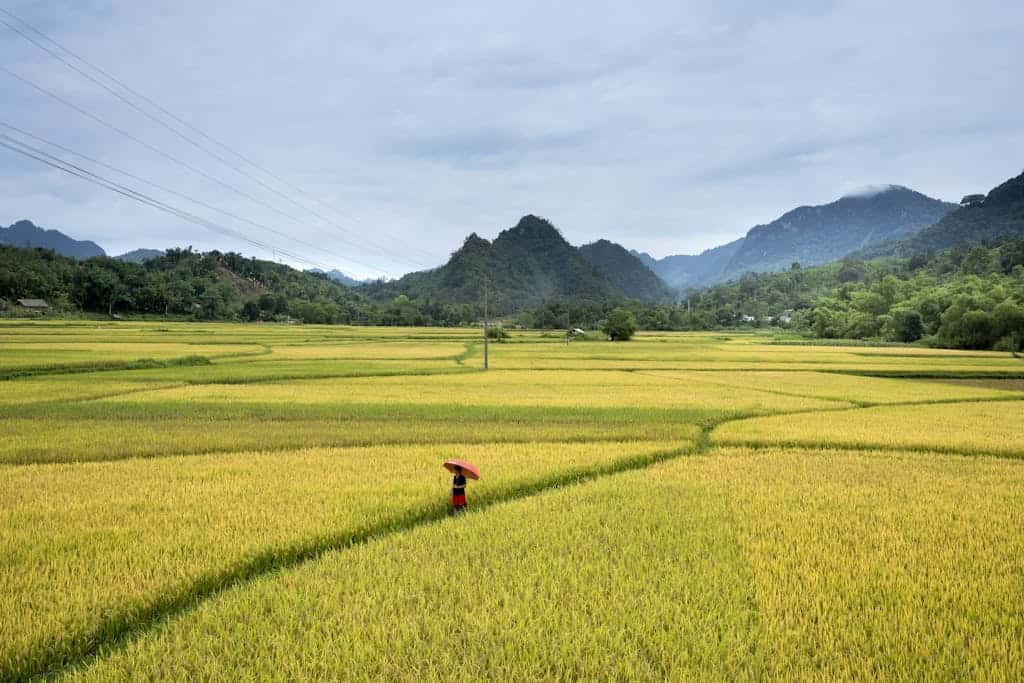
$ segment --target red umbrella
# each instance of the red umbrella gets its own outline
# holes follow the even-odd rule
[[[463,474],[470,479],[479,480],[479,472],[475,465],[463,460],[455,459],[445,460],[443,464],[445,468],[454,473],[456,467],[461,467]]]

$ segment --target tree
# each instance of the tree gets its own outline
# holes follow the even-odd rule
[[[991,250],[982,245],[978,245],[970,250],[964,258],[961,264],[961,269],[963,272],[982,276],[1001,270],[1000,253],[996,250]]]
[[[78,294],[77,299],[82,308],[88,310],[108,310],[112,299],[120,284],[120,280],[115,273],[102,267],[99,263],[90,263],[75,275],[74,284]]]
[[[892,336],[896,341],[905,342],[912,342],[921,338],[924,332],[924,326],[921,314],[915,310],[897,310],[893,312],[891,324]]]
[[[842,329],[845,327],[845,319],[842,313],[826,306],[819,306],[814,311],[812,315],[812,324],[815,335],[821,338],[837,338],[841,336]]]
[[[864,277],[865,271],[864,261],[849,259],[844,259],[836,277],[839,283],[855,282],[860,280]]]
[[[627,341],[631,339],[637,328],[635,317],[632,312],[618,306],[610,312],[602,330],[612,341]]]
[[[245,320],[252,322],[259,320],[260,316],[260,308],[257,302],[253,300],[249,300],[244,303],[242,310],[242,314]]]
[[[993,314],[997,328],[997,333],[1001,339],[1000,345],[1011,351],[1016,352],[1024,351],[1024,308],[1010,301],[1004,301],[994,309]]]
[[[999,338],[996,320],[990,313],[979,309],[965,310],[964,302],[958,302],[949,308],[943,316],[943,321],[940,330],[940,334],[952,347],[967,349],[986,349],[991,348],[994,342]]]
[[[506,342],[510,337],[510,335],[504,327],[500,326],[492,326],[487,328],[487,337],[492,341],[499,342]]]
[[[871,338],[878,335],[881,325],[880,317],[867,313],[854,313],[848,320],[847,326],[842,335],[844,338],[859,339]]]
[[[114,317],[114,309],[117,304],[122,302],[130,306],[135,304],[134,298],[131,294],[131,290],[125,285],[119,283],[115,288],[110,297],[108,305],[108,315]]]

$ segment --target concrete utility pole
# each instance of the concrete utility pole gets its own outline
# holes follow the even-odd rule
[[[489,339],[488,330],[489,326],[488,317],[488,280],[485,275],[483,285],[483,304],[484,318],[483,325],[484,347],[484,370],[488,369],[489,365]]]

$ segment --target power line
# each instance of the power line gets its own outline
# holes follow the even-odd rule
[[[347,256],[342,255],[309,242],[295,238],[271,227],[217,207],[208,203],[121,169],[15,126],[0,119],[0,126],[37,141],[141,183],[238,221],[246,223],[259,229],[264,230],[349,263],[366,268],[384,275],[389,273],[376,267]],[[9,139],[14,140],[5,134],[0,135]]]
[[[14,139],[4,134],[0,134],[0,146],[46,165],[104,188],[133,200],[160,210],[215,232],[241,240],[251,245],[266,251],[281,253],[296,261],[318,268],[327,268],[324,264],[311,260],[291,251],[250,237],[242,233],[190,213],[111,180]]]
[[[299,208],[308,212],[343,233],[350,234],[347,230],[322,214],[296,201],[183,133],[163,120],[147,111],[113,88],[73,64],[17,27],[0,18],[0,23],[77,73],[105,90],[133,109],[240,174]],[[90,62],[7,9],[0,7],[0,12],[21,24],[63,52],[92,69],[130,94],[148,104],[182,126],[187,128],[285,186],[314,200],[319,204],[337,212],[341,213],[300,188],[288,182],[185,121],[103,69]],[[364,242],[386,256],[393,258],[397,255],[359,236]],[[423,267],[429,267],[424,264],[398,255],[401,260]],[[431,259],[438,258],[433,254],[416,248]]]
[[[0,70],[14,78],[40,92],[73,109],[82,115],[127,138],[168,160],[250,200],[258,203],[285,217],[298,222],[302,221],[298,218],[290,215],[234,186],[229,184],[166,152],[148,143],[127,131],[107,121],[50,90],[0,65]]]
[[[73,109],[84,116],[122,135],[161,156],[209,180],[267,208],[299,224],[306,224],[302,220],[269,204],[234,186],[221,180],[182,160],[150,144],[127,131],[109,122],[81,107],[52,91],[0,65],[0,71],[4,72],[23,83]],[[360,245],[344,239],[338,240],[356,249],[361,249]],[[385,272],[378,268],[374,267],[377,272]]]
[[[0,137],[14,144],[0,140],[0,146],[92,183],[139,202],[161,210],[219,233],[239,239],[266,251],[279,252],[301,262],[317,267],[324,265],[302,256],[258,240],[253,239],[239,232],[212,222],[167,204],[149,196],[58,158],[43,151],[15,140],[1,133]]]

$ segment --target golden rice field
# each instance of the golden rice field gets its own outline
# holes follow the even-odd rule
[[[557,333],[513,331],[511,341],[490,347],[491,369],[483,373],[478,330],[318,326],[0,321],[0,679],[165,680],[430,680],[943,679],[1018,680],[1024,677],[1024,360],[1004,354],[901,347],[811,346],[759,334],[649,333],[626,343],[578,340],[567,347]],[[484,476],[469,486],[470,513],[454,519],[447,515],[449,476],[439,465],[448,456],[475,461]]]

